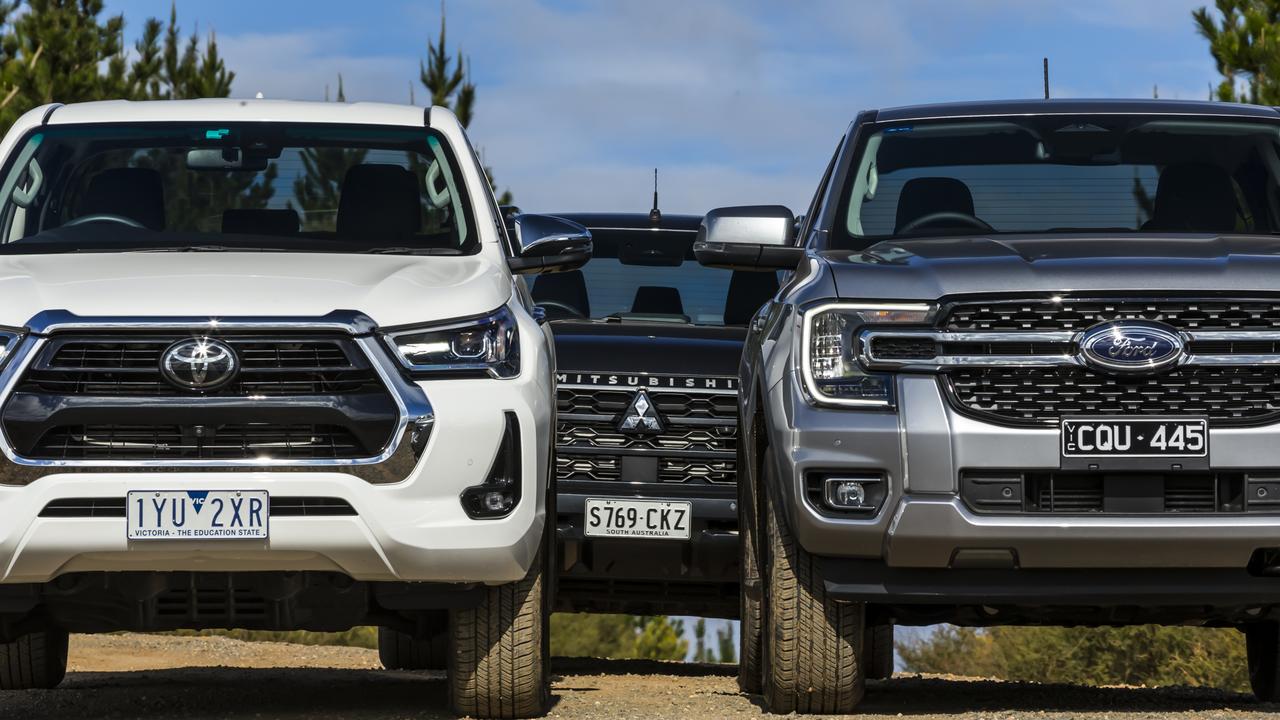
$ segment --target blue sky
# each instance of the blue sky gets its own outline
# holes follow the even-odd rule
[[[663,209],[699,213],[717,205],[777,202],[803,210],[840,133],[859,109],[948,100],[1036,97],[1041,93],[1041,57],[1050,56],[1052,93],[1059,97],[1150,97],[1156,85],[1162,97],[1204,99],[1217,79],[1205,42],[1196,35],[1189,12],[1208,0],[1074,0],[1069,3],[1026,0],[797,0],[786,2],[762,0],[450,0],[448,45],[468,53],[478,90],[477,115],[470,132],[502,186],[511,188],[524,210],[647,210],[653,166],[661,168]],[[234,95],[320,100],[342,72],[348,99],[406,102],[429,37],[438,32],[440,8],[434,1],[224,0],[217,2],[178,1],[179,20],[186,30],[216,31],[222,52],[237,75]],[[125,13],[131,41],[147,16],[167,16],[171,0],[107,0],[108,11]]]

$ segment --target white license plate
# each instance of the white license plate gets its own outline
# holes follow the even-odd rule
[[[129,540],[208,540],[231,539],[267,539],[269,531],[270,499],[267,491],[256,490],[220,491],[130,491],[127,496],[127,531]]]
[[[674,539],[690,539],[692,504],[687,501],[657,501],[604,499],[588,498],[585,503],[585,521],[584,534],[589,537],[608,537]]]

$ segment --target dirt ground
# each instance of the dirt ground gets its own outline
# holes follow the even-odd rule
[[[365,649],[242,642],[221,638],[121,635],[72,637],[71,670],[62,688],[54,691],[0,692],[0,719],[53,718],[352,718],[446,718],[446,690],[442,675],[379,670],[376,653]],[[954,678],[900,677],[870,684],[861,717],[906,717],[927,720],[1086,718],[1125,720],[1132,718],[1277,718],[1280,706],[1259,705],[1249,696],[1193,688],[1098,688],[1010,683]],[[622,661],[562,659],[555,662],[552,718],[684,719],[749,718],[762,717],[757,698],[738,694],[732,667]]]

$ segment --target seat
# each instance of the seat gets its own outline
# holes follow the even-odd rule
[[[587,288],[584,276],[581,270],[574,270],[565,272],[537,275],[530,292],[536,304],[543,305],[547,313],[548,320],[571,319],[578,317],[590,317],[590,308]],[[564,308],[577,311],[576,315]]]
[[[942,212],[954,212],[973,217],[975,213],[973,197],[969,187],[963,182],[957,179],[948,177],[923,177],[910,179],[903,186],[899,195],[896,215],[895,234],[914,221],[931,214]]]
[[[746,325],[760,308],[777,293],[779,286],[776,273],[771,271],[748,271],[736,270],[732,272],[726,299],[724,318],[724,325]]]
[[[293,209],[228,209],[223,212],[222,221],[222,233],[227,234],[249,234],[278,236],[283,235],[297,235],[300,225],[298,214]]]
[[[165,227],[165,211],[163,185],[159,172],[150,168],[121,167],[104,170],[91,177],[79,204],[78,217],[103,214],[122,216],[137,221],[150,230],[162,231]]]
[[[632,313],[645,314],[683,315],[684,311],[680,294],[677,288],[657,286],[641,286],[637,288],[632,307]]]
[[[1173,232],[1230,232],[1236,229],[1237,199],[1230,173],[1219,166],[1206,163],[1186,163],[1168,166],[1160,175],[1151,220],[1143,225],[1143,230]]]
[[[413,236],[421,228],[421,190],[416,176],[402,166],[387,164],[364,164],[352,166],[346,173],[342,187],[337,215],[336,228],[338,235],[351,236]]]

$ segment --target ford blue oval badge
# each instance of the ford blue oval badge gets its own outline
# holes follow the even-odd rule
[[[1121,320],[1098,324],[1084,331],[1080,338],[1079,349],[1081,358],[1086,365],[1107,371],[1136,373],[1151,372],[1174,365],[1184,356],[1185,346],[1182,338],[1174,328],[1160,323]]]

